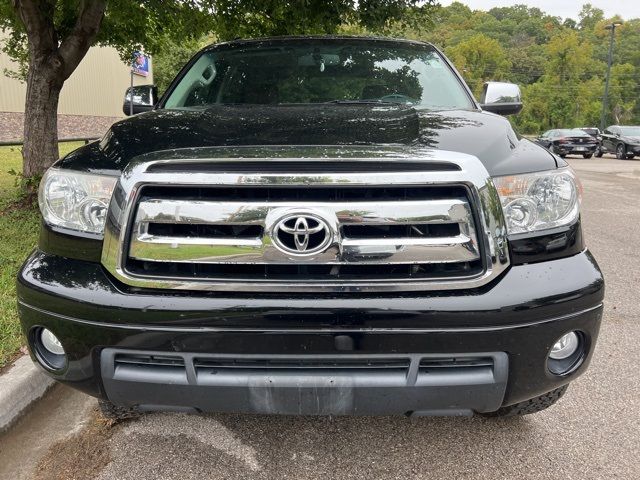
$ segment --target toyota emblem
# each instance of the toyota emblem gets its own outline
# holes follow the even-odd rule
[[[295,255],[311,255],[322,251],[330,244],[332,237],[332,232],[328,223],[323,219],[318,216],[310,214],[290,214],[278,220],[273,229],[272,238],[275,246],[287,253]]]

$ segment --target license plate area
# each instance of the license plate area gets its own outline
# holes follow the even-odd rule
[[[343,415],[352,411],[354,402],[354,379],[347,376],[326,376],[288,378],[260,377],[253,379],[249,382],[249,400],[253,411],[260,413],[271,414],[333,415]]]

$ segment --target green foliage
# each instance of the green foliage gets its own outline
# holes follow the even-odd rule
[[[638,73],[640,70],[629,63],[613,65],[611,73],[610,96],[610,101],[613,106],[611,111],[612,117],[612,121],[619,124],[626,124],[634,121],[634,112],[638,106]]]
[[[557,32],[544,46],[544,74],[536,81],[523,87],[524,110],[515,120],[517,125],[526,132],[534,133],[551,128],[599,124],[600,100],[604,86],[597,74],[591,75],[593,63],[591,43],[581,39],[578,33],[572,28],[568,27]]]
[[[435,0],[302,0],[214,0],[215,24],[212,30],[220,39],[227,40],[239,37],[243,38],[279,35],[320,34],[328,34],[337,32],[343,24],[352,24],[367,28],[371,32],[383,33],[395,22],[410,22],[406,15],[410,8],[425,13],[431,10]]]
[[[203,39],[189,39],[182,41],[177,41],[171,38],[165,38],[158,48],[153,58],[153,71],[154,81],[158,88],[159,93],[162,94],[167,88],[173,79],[187,62],[191,59],[193,55],[205,45],[212,42],[205,41],[209,37],[203,37]]]
[[[588,69],[592,54],[592,46],[587,42],[581,42],[576,31],[570,29],[566,29],[553,36],[545,47],[547,59],[545,66],[546,75],[556,83],[561,84],[574,81],[580,78]]]
[[[109,0],[100,28],[93,44],[115,47],[120,53],[123,61],[128,62],[133,51],[142,49],[153,54],[167,49],[167,42],[184,45],[201,38],[203,34],[212,33],[222,41],[240,37],[252,37],[274,35],[316,34],[335,33],[342,24],[353,23],[377,32],[384,32],[392,22],[411,23],[407,10],[411,7],[415,12],[428,13],[436,0],[287,0],[146,0],[142,2],[132,2],[128,0]],[[28,57],[26,29],[13,8],[13,0],[0,0],[0,29],[9,33],[9,37],[2,46],[3,51],[20,64],[18,75],[25,76]],[[60,43],[73,33],[83,3],[76,0],[52,0],[46,3],[53,17],[55,34]]]
[[[465,77],[466,80],[475,95],[479,95],[481,91],[484,82],[490,80],[503,80],[511,67],[511,63],[508,59],[506,53],[498,41],[491,38],[482,33],[478,33],[454,46],[447,49],[446,53]]]
[[[16,180],[21,177],[21,167],[22,157],[20,147],[0,147],[0,369],[13,357],[23,343],[17,312],[17,302],[15,292],[15,280],[18,269],[30,251],[36,246],[39,226],[39,216],[37,207],[22,203],[21,191],[15,184]],[[63,156],[83,143],[60,143],[60,151]]]
[[[20,193],[15,186],[16,176],[9,173],[9,171],[19,172],[22,159],[20,148],[14,147],[0,147],[0,369],[4,366],[18,350],[22,343],[22,338],[17,314],[15,290],[15,276],[19,267],[28,253],[36,244],[38,224],[38,215],[36,208],[18,209],[13,206],[15,202],[20,200]]]
[[[14,178],[14,187],[16,187],[18,192],[18,200],[22,203],[26,202],[34,205],[36,201],[36,195],[42,176],[40,175],[35,175],[28,177],[23,175],[22,171],[18,171],[12,168],[7,173]]]
[[[98,32],[92,43],[96,45],[111,46],[116,48],[125,62],[129,62],[133,51],[143,49],[152,54],[159,49],[168,38],[176,41],[186,41],[199,38],[211,29],[212,7],[209,2],[203,2],[196,0],[146,0],[142,2],[133,2],[126,0],[109,0]],[[20,69],[12,75],[25,78],[29,59],[25,26],[14,10],[13,0],[0,0],[0,30],[4,30],[9,36],[2,44],[2,50],[18,63]],[[54,33],[59,45],[76,33],[74,29],[84,3],[76,0],[55,0],[46,3],[50,6],[53,20]]]
[[[450,5],[433,10],[426,16],[414,20],[414,24],[430,26],[422,29],[404,25],[394,31],[395,36],[430,41],[445,51],[477,95],[484,80],[504,80],[521,84],[525,106],[520,114],[511,118],[514,124],[522,133],[536,134],[553,127],[599,126],[610,32],[603,27],[619,17],[607,19],[602,11],[586,3],[576,19],[560,19],[538,9],[522,5],[494,8],[487,12],[473,10],[461,3],[455,2]],[[640,19],[624,19],[624,24],[616,29],[615,50],[610,87],[608,123],[640,124]],[[345,31],[351,33],[362,33],[364,29],[351,27]]]
[[[582,8],[578,16],[579,20],[578,25],[580,29],[586,32],[593,31],[597,24],[604,20],[604,12],[600,9],[594,7],[588,3],[582,6]]]

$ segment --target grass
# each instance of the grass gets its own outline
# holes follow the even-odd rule
[[[22,263],[29,253],[37,244],[39,225],[39,214],[36,205],[32,208],[22,206],[18,207],[19,191],[15,184],[16,177],[10,174],[9,170],[21,171],[22,157],[20,147],[0,147],[0,369],[6,365],[17,353],[24,342],[17,313],[15,287],[16,274]],[[78,142],[60,143],[60,155],[66,154],[83,144]]]

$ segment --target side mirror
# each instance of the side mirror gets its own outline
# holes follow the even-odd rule
[[[481,109],[501,115],[507,115],[516,114],[521,111],[523,106],[521,98],[521,92],[519,86],[515,84],[503,82],[485,82],[480,100]]]
[[[129,87],[126,91],[123,104],[123,111],[125,115],[129,115],[136,114],[152,110],[158,99],[157,88],[155,85],[138,85],[140,86]]]

